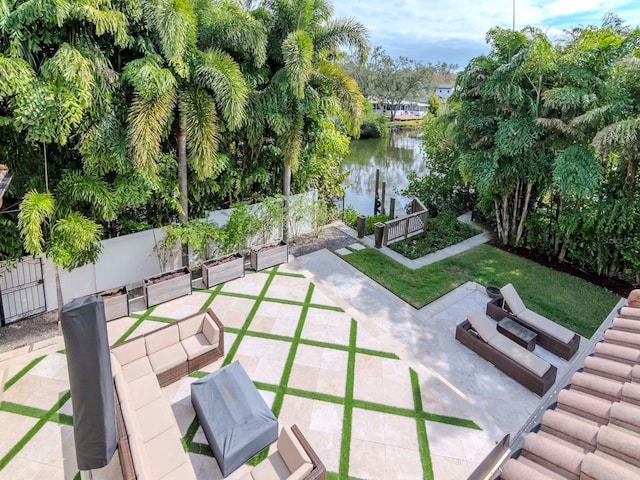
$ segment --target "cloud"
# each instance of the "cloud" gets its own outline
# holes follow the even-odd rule
[[[471,58],[489,51],[484,41],[486,32],[496,26],[511,29],[513,20],[513,0],[450,0],[446,2],[430,0],[398,0],[391,2],[384,0],[339,0],[334,3],[334,17],[353,17],[368,28],[372,45],[380,45],[392,56],[404,56],[425,62],[445,61],[449,63],[457,63],[463,68]],[[580,25],[600,25],[603,15],[609,12],[617,12],[624,20],[637,22],[640,17],[640,6],[631,0],[515,0],[516,29],[520,29],[529,25],[537,27],[553,35]]]

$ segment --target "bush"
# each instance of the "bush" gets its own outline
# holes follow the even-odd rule
[[[360,130],[360,139],[371,138],[379,138],[386,137],[388,133],[388,119],[385,115],[372,113],[367,113],[364,117]]]
[[[343,213],[344,223],[350,227],[357,230],[357,218],[360,214],[356,211],[354,207],[349,206],[345,208]],[[378,215],[374,216],[367,216],[365,223],[365,235],[370,235],[374,233],[374,228],[375,224],[379,222],[384,223],[389,219],[387,215]]]
[[[389,248],[411,260],[419,258],[460,242],[477,234],[478,232],[468,225],[461,223],[452,215],[441,215],[435,218],[431,218],[427,219],[426,235],[410,239],[399,241],[390,245]]]

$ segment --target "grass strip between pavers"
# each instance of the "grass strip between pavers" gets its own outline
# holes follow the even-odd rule
[[[344,351],[349,351],[350,346],[332,343],[301,338],[299,341],[300,344],[322,348]],[[271,340],[289,342],[293,342],[293,337],[288,336],[250,330],[245,331],[245,336],[249,336]],[[356,347],[356,353],[396,360],[400,358],[394,353]],[[225,332],[236,334],[238,334],[242,329],[231,327],[225,327]]]
[[[134,323],[114,344],[118,344],[125,341],[139,326],[146,318],[150,316],[157,306],[152,306],[143,313],[138,318]]]
[[[352,431],[354,400],[355,370],[355,364],[357,329],[357,322],[352,319],[349,340],[349,348],[347,366],[344,404],[343,411],[343,419],[341,445],[339,463],[339,478],[348,478],[350,463],[350,452]]]
[[[263,298],[264,298],[275,276],[278,267],[276,266],[267,279],[258,297],[256,297],[255,302],[250,311],[245,321],[240,329],[237,333],[237,335],[231,347],[225,356],[222,366],[223,367],[231,363],[239,347],[241,342],[245,335],[258,310]]]
[[[416,419],[416,425],[420,455],[423,472],[423,478],[426,480],[431,480],[434,478],[433,467],[430,455],[430,450],[425,421],[420,419]],[[419,379],[417,374],[414,369],[410,369],[410,375],[415,412],[420,413],[424,412],[423,407]]]
[[[302,307],[306,306],[317,309],[340,312],[344,312],[343,308],[336,306],[302,302],[298,301],[265,296],[260,300],[267,302],[283,304]],[[220,295],[225,296],[250,300],[257,300],[259,296],[235,292],[219,292]]]
[[[72,396],[69,390],[58,399],[50,410],[46,411],[42,417],[38,421],[9,451],[5,456],[0,459],[0,471],[2,471],[7,465],[22,449],[40,430],[56,413],[69,399]]]
[[[5,401],[0,403],[0,411],[6,412],[39,419],[48,414],[47,411],[37,408]],[[50,416],[50,421],[64,425],[73,426],[73,418],[69,415],[56,412]]]
[[[24,367],[10,379],[5,382],[3,390],[6,391],[26,374],[41,361],[45,358],[44,354],[43,356],[37,357]]]

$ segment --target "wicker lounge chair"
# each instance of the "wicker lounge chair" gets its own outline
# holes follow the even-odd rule
[[[502,297],[491,300],[487,305],[486,314],[497,320],[507,317],[533,331],[538,335],[537,342],[541,347],[562,358],[570,360],[579,348],[580,338],[576,333],[527,308],[514,288],[510,283],[501,288]]]
[[[543,360],[498,332],[495,323],[479,310],[474,310],[468,314],[467,320],[456,327],[456,339],[466,346],[491,363],[507,375],[541,397],[552,387],[555,382],[557,371],[556,367]]]

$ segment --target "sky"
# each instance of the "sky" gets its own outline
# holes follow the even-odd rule
[[[514,0],[333,0],[334,17],[347,17],[354,18],[367,26],[372,46],[382,46],[387,53],[393,57],[403,56],[426,63],[444,62],[458,65],[462,70],[472,58],[487,53],[489,49],[485,42],[485,36],[488,30],[494,27],[512,28],[513,22]],[[630,27],[640,26],[640,0],[515,0],[515,28],[519,30],[527,26],[534,26],[546,31],[550,38],[558,38],[564,31],[578,26],[601,25],[603,16],[609,12],[615,12]]]

